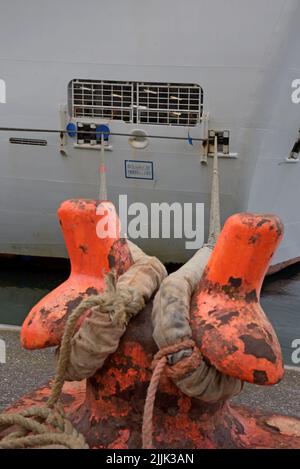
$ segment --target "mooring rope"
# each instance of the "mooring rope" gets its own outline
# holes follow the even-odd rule
[[[143,449],[151,449],[153,446],[152,438],[153,430],[153,414],[155,398],[163,370],[171,378],[175,380],[181,378],[198,367],[202,359],[200,352],[194,341],[191,339],[187,339],[175,344],[162,348],[155,356],[152,363],[153,372],[149,386],[147,390],[147,394],[144,409],[142,431]],[[186,349],[192,349],[191,355],[173,365],[168,365],[168,356]]]
[[[78,432],[67,418],[62,407],[57,404],[61,395],[71,351],[71,343],[78,320],[84,312],[92,308],[103,307],[103,295],[96,295],[83,300],[71,314],[67,320],[60,348],[55,376],[50,395],[45,407],[34,407],[17,413],[0,415],[0,432],[6,432],[0,441],[0,449],[38,447],[89,448],[83,435]],[[165,370],[168,376],[175,380],[179,379],[197,368],[202,360],[200,351],[192,339],[187,339],[163,348],[155,355],[153,363],[154,370],[147,393],[144,411],[142,432],[143,438],[143,448],[152,448],[152,431],[153,413],[155,398],[162,372]],[[215,138],[215,146],[211,195],[210,219],[208,245],[214,245],[220,232],[219,176],[218,167],[217,138]],[[106,200],[107,196],[104,142],[102,140],[101,151],[99,200]],[[190,356],[185,357],[172,366],[168,366],[167,356],[188,349],[192,349]],[[106,279],[108,289],[112,288],[113,277],[109,274]]]
[[[33,407],[17,413],[11,414],[4,413],[0,415],[0,432],[8,432],[0,441],[0,448],[21,448],[41,446],[57,446],[69,448],[88,448],[83,435],[78,432],[64,414],[63,408],[57,404],[61,394],[70,360],[73,336],[79,319],[87,310],[97,313],[106,313],[110,319],[112,328],[120,328],[124,331],[131,317],[137,314],[145,305],[144,295],[147,288],[141,291],[121,285],[118,289],[116,285],[116,278],[114,272],[110,272],[105,276],[106,288],[102,294],[90,296],[82,301],[71,314],[66,323],[59,351],[55,376],[50,395],[45,407]],[[151,267],[156,273],[155,277],[157,281],[160,277],[165,275],[164,269],[161,273],[156,265]],[[135,274],[141,260],[133,264]],[[99,347],[99,342],[92,344],[95,352]],[[91,338],[85,336],[86,342],[91,346]],[[98,362],[95,369],[99,368]]]
[[[99,201],[106,201],[107,199],[107,184],[106,175],[105,154],[105,147],[104,138],[102,134],[101,140],[100,161],[99,171],[100,175],[99,192]]]
[[[217,370],[213,370],[207,365],[203,363],[200,352],[194,341],[187,338],[171,345],[163,346],[155,356],[152,366],[154,371],[148,388],[146,401],[144,409],[142,438],[143,436],[143,448],[152,448],[153,418],[153,413],[155,397],[163,371],[166,371],[167,375],[175,381],[180,381],[184,376],[197,370],[202,361],[203,368],[201,376],[203,383],[207,380],[207,385],[204,390],[208,394],[214,395],[217,388],[220,396],[226,396],[236,390],[236,384],[230,380],[227,382],[223,379],[209,379],[209,371],[214,371],[218,374]],[[215,137],[214,144],[214,153],[211,192],[210,216],[208,242],[205,246],[211,249],[215,246],[216,242],[221,230],[220,213],[219,186],[218,154],[217,141],[217,137]],[[167,366],[167,356],[177,353],[188,349],[192,349],[190,356],[182,355],[175,365],[171,366]],[[167,324],[164,320],[164,328]],[[173,289],[171,295],[174,295]],[[165,336],[167,331],[164,331]]]
[[[211,194],[210,217],[209,230],[208,241],[208,245],[214,246],[219,235],[221,230],[220,211],[219,183],[218,155],[217,141],[217,137],[215,137],[214,144],[213,172],[212,179]]]
[[[107,291],[102,294],[86,298],[78,305],[68,318],[64,331],[60,348],[55,376],[50,395],[45,407],[38,406],[27,409],[18,413],[6,413],[0,414],[0,432],[5,434],[0,441],[0,449],[6,449],[53,446],[53,445],[66,448],[75,449],[87,449],[88,446],[83,435],[79,433],[67,418],[62,407],[57,404],[60,397],[65,380],[65,374],[69,362],[71,350],[71,343],[76,327],[78,320],[86,310],[98,308],[109,311],[112,304],[111,294],[115,294],[115,276],[111,271],[106,277]],[[136,296],[129,292],[127,297],[122,291],[122,298],[116,298],[118,309],[118,321],[122,317],[126,322],[132,315],[132,309],[136,311],[137,307],[137,301]],[[127,311],[120,316],[122,300]],[[132,301],[132,308],[130,306],[130,298]],[[141,302],[138,303],[139,308]]]
[[[62,339],[55,376],[50,395],[45,407],[34,407],[18,413],[11,414],[5,413],[0,415],[0,432],[5,432],[10,429],[12,431],[4,435],[0,442],[0,449],[39,447],[45,445],[61,445],[67,448],[73,449],[77,448],[86,449],[88,448],[83,435],[77,432],[70,421],[66,417],[64,411],[57,404],[61,394],[64,383],[64,377],[70,356],[71,346],[71,341],[79,318],[85,311],[93,307],[98,306],[101,299],[100,295],[94,298],[92,302],[89,298],[83,300],[70,315],[67,321]],[[13,429],[16,424],[17,430]],[[33,432],[37,434],[30,434]]]
[[[12,449],[59,445],[66,448],[73,449],[87,449],[88,446],[83,435],[79,433],[67,418],[62,407],[57,404],[61,394],[64,381],[64,375],[70,353],[72,336],[75,330],[78,318],[88,309],[96,303],[91,304],[88,297],[72,312],[67,321],[62,340],[58,363],[54,380],[50,395],[45,407],[36,406],[17,413],[11,414],[5,413],[0,415],[0,432],[4,432],[4,436],[0,441],[0,449]]]

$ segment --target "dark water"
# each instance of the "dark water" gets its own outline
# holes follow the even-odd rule
[[[0,324],[8,324],[21,325],[27,313],[37,301],[67,278],[69,274],[69,262],[66,260],[19,257],[0,257]],[[267,278],[264,283],[261,300],[262,305],[267,315],[271,321],[278,335],[282,348],[285,364],[294,365],[291,361],[291,355],[293,351],[291,344],[294,339],[300,339],[300,264],[297,264]]]
[[[68,278],[70,270],[69,261],[64,259],[53,259],[26,257],[21,256],[5,257],[1,256],[0,261],[0,324],[6,324],[21,325],[31,307],[50,291]]]
[[[261,298],[261,303],[265,312],[271,321],[278,336],[282,349],[284,360],[286,364],[296,366],[291,360],[291,355],[294,350],[291,345],[294,339],[300,339],[300,262],[278,273],[266,278],[263,286]]]

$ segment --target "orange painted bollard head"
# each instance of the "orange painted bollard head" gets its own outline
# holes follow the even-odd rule
[[[282,366],[280,349],[274,332],[258,303],[261,284],[272,253],[281,239],[282,225],[276,217],[241,214],[230,218],[224,228],[194,298],[191,315],[191,326],[195,340],[201,349],[205,359],[229,375],[255,382],[254,376],[268,377],[262,384],[270,384],[281,378]],[[102,368],[85,382],[66,382],[60,400],[68,417],[79,432],[83,433],[90,448],[129,449],[142,447],[141,435],[144,403],[152,372],[152,357],[158,350],[152,337],[151,312],[151,301],[144,309],[130,321],[117,350],[107,358]],[[154,411],[153,428],[154,448],[300,448],[299,421],[246,408],[233,406],[225,399],[210,403],[184,395],[164,373],[158,388]],[[120,246],[120,240],[116,239],[102,246],[102,262],[107,270],[113,261],[116,269],[125,269],[130,262],[125,244]],[[67,314],[63,297],[60,310],[51,315],[53,331],[58,331],[55,335],[51,335],[51,323],[43,324],[40,308],[49,306],[44,304],[35,309],[36,321],[36,330],[42,337],[46,330],[51,341],[60,341],[59,320],[64,324]],[[67,242],[72,262],[72,271],[75,276],[91,276],[90,281],[95,282],[95,272],[91,275],[86,271],[78,249],[82,251],[74,241],[71,227],[73,216],[67,224],[63,222],[63,230],[78,256],[71,256],[70,246]],[[51,391],[49,385],[44,387],[22,398],[10,411],[27,409],[44,401]],[[26,322],[23,328],[23,337],[30,338],[30,326]],[[90,206],[91,219],[95,218],[95,213]],[[46,301],[55,304],[51,294]],[[99,288],[103,288],[103,276]],[[59,300],[59,290],[55,301]]]
[[[203,275],[192,303],[192,320],[198,333],[195,339],[199,345],[204,357],[220,371],[226,374],[251,383],[266,385],[272,385],[280,381],[283,375],[283,364],[280,346],[276,335],[259,302],[262,283],[271,259],[283,236],[283,226],[279,218],[274,215],[262,215],[246,213],[241,213],[232,216],[228,219],[220,235]]]
[[[132,263],[132,259],[126,240],[120,238],[120,223],[113,204],[108,201],[98,202],[94,200],[87,200],[79,199],[64,201],[58,210],[58,215],[71,263],[71,273],[68,279],[47,295],[33,307],[23,324],[21,334],[22,345],[26,348],[33,349],[59,345],[67,318],[83,299],[92,294],[98,294],[102,292],[105,286],[105,275],[113,268],[118,276],[125,272]]]

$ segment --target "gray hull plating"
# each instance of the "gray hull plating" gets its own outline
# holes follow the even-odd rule
[[[182,3],[171,0],[146,2],[135,0],[118,0],[104,4],[96,0],[78,1],[12,0],[8,2],[1,0],[2,12],[0,20],[0,78],[5,80],[7,90],[6,103],[0,105],[0,127],[60,128],[59,109],[61,104],[67,104],[67,85],[73,78],[102,80],[127,80],[198,83],[204,90],[204,109],[210,113],[210,129],[230,130],[230,150],[239,154],[237,159],[220,159],[222,220],[237,211],[275,212],[285,223],[285,238],[272,263],[276,264],[300,257],[300,220],[299,211],[300,189],[300,164],[285,164],[298,133],[300,106],[291,102],[291,82],[300,76],[300,36],[298,28],[300,5],[297,0],[192,0]],[[49,256],[65,256],[66,252],[56,215],[57,206],[66,198],[97,198],[99,155],[97,151],[77,149],[68,140],[65,156],[60,155],[58,137],[54,134],[22,134],[15,132],[0,132],[0,252]],[[124,137],[111,137],[113,151],[106,153],[109,198],[116,202],[119,194],[128,194],[128,201],[159,202],[203,202],[208,211],[212,161],[206,167],[200,164],[200,144],[189,145],[186,141],[151,140],[148,149],[132,151]],[[184,240],[150,240],[141,240],[140,244],[164,261],[183,262],[193,253],[185,250]],[[154,181],[125,179],[124,159],[154,161]],[[143,129],[149,134],[187,137],[187,128],[144,125]],[[45,138],[49,142],[45,148],[9,144],[9,137]],[[128,133],[137,126],[112,120],[110,131]],[[189,129],[193,137],[201,138],[201,128]]]

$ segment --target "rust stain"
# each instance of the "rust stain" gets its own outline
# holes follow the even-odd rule
[[[260,286],[271,254],[279,243],[278,221],[269,215],[263,217],[244,213],[234,217],[219,237],[218,242],[192,302],[191,323],[193,334],[203,353],[205,362],[223,370],[226,374],[260,384],[271,384],[278,381],[283,370],[280,349],[274,331],[262,312],[259,302]],[[102,368],[86,382],[65,384],[62,399],[65,410],[78,431],[83,432],[91,448],[129,449],[141,447],[141,434],[143,410],[147,390],[151,376],[151,360],[157,349],[152,337],[151,308],[151,303],[130,322],[117,351],[108,358]],[[155,448],[250,448],[254,447],[277,448],[299,448],[300,442],[297,426],[290,420],[282,421],[268,421],[262,412],[233,407],[223,400],[213,403],[206,403],[182,394],[165,373],[161,378],[156,398],[153,421]],[[60,217],[64,218],[64,227],[67,244],[74,256],[71,260],[73,269],[70,279],[44,299],[30,314],[23,331],[23,340],[31,347],[52,344],[60,340],[65,319],[83,296],[103,290],[104,274],[98,284],[99,273],[113,267],[120,275],[132,263],[125,240],[111,240],[98,251],[99,244],[92,245],[101,255],[97,262],[92,262],[90,245],[82,232],[80,236],[80,244],[75,243],[67,227],[82,221],[81,214],[88,215],[89,225],[97,223],[94,214],[97,205],[96,201],[70,201],[61,208]],[[49,395],[49,385],[19,400],[14,409],[26,408],[38,403],[45,402]],[[78,248],[73,251],[74,246],[85,245],[89,245],[88,255]],[[244,262],[236,262],[237,256],[248,249]],[[256,243],[248,243],[257,231],[261,235]],[[270,230],[269,226],[277,226],[277,230]]]
[[[277,216],[269,215],[262,215],[242,213],[234,215],[228,219],[221,233],[201,279],[197,290],[191,303],[191,315],[193,334],[204,357],[221,372],[242,380],[266,385],[278,383],[283,375],[283,365],[281,352],[277,337],[269,321],[263,313],[259,300],[261,285],[270,260],[270,255],[275,252],[282,236],[281,223]],[[271,225],[274,229],[270,230]]]
[[[132,261],[126,240],[120,240],[118,236],[103,239],[99,238],[95,227],[103,215],[97,215],[97,201],[85,199],[72,199],[62,203],[58,211],[58,217],[62,224],[62,228],[71,263],[71,273],[69,278],[46,296],[32,308],[23,325],[21,333],[22,344],[25,348],[32,349],[59,345],[67,318],[87,295],[101,293],[105,287],[104,277],[110,269],[109,259],[113,254],[115,261],[117,274],[121,275],[131,265]],[[111,202],[102,202],[102,205],[111,211],[115,210]],[[77,323],[78,328],[89,312],[86,312]],[[118,233],[119,221],[116,215],[116,229],[114,233]]]

